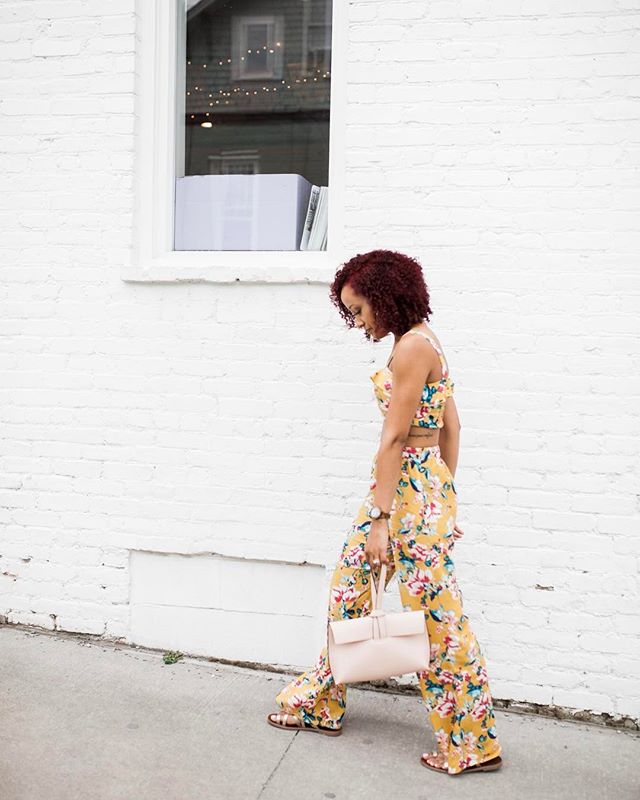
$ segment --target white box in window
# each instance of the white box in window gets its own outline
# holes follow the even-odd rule
[[[255,175],[202,175],[181,177],[176,180],[175,231],[174,249],[181,250],[298,250],[302,233],[312,184],[298,174],[259,174]]]

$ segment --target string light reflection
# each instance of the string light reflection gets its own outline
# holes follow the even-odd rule
[[[201,86],[200,82],[185,92],[187,96],[192,97],[192,91],[196,93],[207,92],[208,107],[213,108],[218,105],[230,105],[230,98],[237,97],[254,97],[261,93],[274,93],[286,91],[294,91],[307,85],[322,83],[330,79],[331,75],[330,71],[316,68],[314,75],[309,71],[297,78],[291,77],[287,80],[281,79],[278,86],[264,86],[254,89],[248,89],[244,86],[229,87],[229,89],[219,89],[217,98],[209,91],[210,87]],[[282,42],[276,42],[274,46],[266,45],[256,48],[250,48],[245,51],[245,55],[240,56],[240,61],[244,63],[249,55],[267,54],[272,55],[282,46]],[[217,60],[217,66],[227,69],[233,62],[231,58]],[[213,122],[205,120],[199,123],[203,128],[212,128]],[[197,68],[199,65],[187,59],[187,65]],[[201,64],[201,68],[205,70],[210,66],[209,62]],[[201,113],[191,114],[190,119],[195,120]],[[251,75],[246,75],[246,80],[251,80]],[[210,112],[206,112],[204,116],[209,117]]]

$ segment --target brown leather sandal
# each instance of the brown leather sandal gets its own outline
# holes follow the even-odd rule
[[[267,716],[267,722],[271,725],[282,729],[297,730],[306,730],[330,736],[337,736],[342,734],[342,728],[333,729],[325,727],[310,725],[304,722],[298,717],[292,714],[284,713],[272,713]],[[289,719],[293,720],[293,725],[288,722]]]
[[[494,758],[476,765],[471,766],[464,769],[458,773],[449,773],[446,768],[439,767],[429,763],[425,760],[423,755],[420,760],[422,765],[431,770],[449,775],[453,777],[467,773],[474,772],[485,772],[496,771],[500,769],[502,765],[502,759],[499,755]],[[433,754],[429,753],[429,755],[440,755],[438,754]]]

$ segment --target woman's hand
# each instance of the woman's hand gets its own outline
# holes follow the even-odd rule
[[[464,535],[464,531],[457,524],[454,524],[453,536],[454,540],[458,540]]]
[[[365,548],[365,557],[370,566],[388,563],[387,550],[389,538],[388,522],[385,518],[372,521],[367,537]]]

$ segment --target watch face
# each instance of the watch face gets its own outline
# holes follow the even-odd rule
[[[375,519],[379,518],[381,511],[379,507],[375,506],[371,508],[370,516],[374,519]]]

